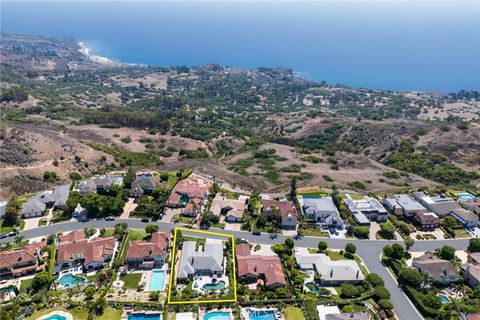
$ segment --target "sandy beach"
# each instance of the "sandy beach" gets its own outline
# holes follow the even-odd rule
[[[87,46],[82,42],[77,43],[80,47],[79,51],[84,55],[94,62],[110,66],[119,66],[123,65],[121,63],[115,62],[105,57],[103,57],[98,55],[94,55],[90,54],[90,52],[91,48]]]

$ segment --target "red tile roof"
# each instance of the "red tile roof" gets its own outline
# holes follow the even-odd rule
[[[286,282],[280,259],[276,256],[251,255],[249,246],[246,244],[240,244],[235,247],[238,268],[238,272],[240,277],[249,275],[258,276],[264,275],[265,279],[265,285],[268,286],[275,284],[285,285]]]
[[[76,256],[83,256],[84,260],[84,265],[87,265],[93,262],[104,262],[104,255],[112,255],[115,244],[115,238],[113,237],[102,238],[98,237],[91,240],[85,238],[82,230],[76,230],[76,231],[61,237],[57,250],[56,265],[60,264],[64,262],[68,262],[74,260]]]
[[[150,242],[136,241],[132,241],[130,244],[127,255],[127,259],[144,259],[149,256],[154,256],[165,255],[167,250],[169,235],[166,233],[157,232],[152,234],[151,240]]]
[[[1,251],[0,254],[0,269],[7,268],[12,269],[14,273],[18,273],[22,268],[25,269],[25,267],[17,268],[16,269],[16,265],[20,263],[36,263],[37,259],[37,249],[41,249],[45,246],[45,242],[44,241],[37,243],[29,244],[20,249],[15,250]],[[36,268],[35,264],[34,266],[28,266],[27,269]]]
[[[292,217],[298,218],[298,215],[295,209],[293,202],[287,200],[281,201],[275,200],[266,199],[262,200],[264,210],[269,210],[273,207],[277,207],[279,210],[282,217],[283,218],[288,218],[289,215],[294,216]]]
[[[185,179],[177,183],[172,192],[167,202],[173,204],[177,204],[181,197],[181,195],[186,194],[191,200],[197,198],[201,200],[207,195],[208,191],[208,186],[197,183],[187,179]]]

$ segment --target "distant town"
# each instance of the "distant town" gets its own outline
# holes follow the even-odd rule
[[[0,298],[2,304],[0,318],[7,319],[6,310],[14,306],[24,319],[76,319],[279,320],[316,319],[321,320],[414,319],[449,318],[474,319],[480,308],[480,195],[470,190],[414,190],[401,194],[361,194],[338,189],[298,188],[296,178],[291,179],[290,190],[285,194],[263,193],[259,190],[249,191],[234,187],[227,182],[194,170],[164,171],[130,169],[106,172],[33,194],[15,196],[1,204]]]

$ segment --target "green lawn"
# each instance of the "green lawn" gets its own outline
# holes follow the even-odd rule
[[[88,318],[88,310],[83,308],[79,309],[74,308],[72,309],[68,309],[61,307],[57,307],[59,308],[52,308],[36,312],[26,319],[29,320],[34,320],[53,311],[57,310],[62,311],[68,312],[72,314],[74,319],[77,320],[87,320]]]
[[[114,235],[114,229],[106,229],[104,235],[102,236],[106,237],[110,237]]]
[[[456,238],[464,238],[469,237],[472,235],[463,229],[454,229],[455,237]]]
[[[4,219],[0,219],[0,233],[8,233],[13,231],[14,230],[12,226],[6,226],[2,225],[4,224]]]
[[[327,254],[329,258],[333,261],[341,260],[345,260],[346,258],[338,252],[336,251],[327,250]]]
[[[96,318],[96,319],[101,320],[117,320],[121,319],[122,311],[123,310],[118,309],[110,308],[112,307],[107,307],[106,309],[105,307],[103,314],[97,317]]]
[[[136,289],[138,284],[139,283],[141,279],[142,273],[130,273],[132,274],[121,275],[119,279],[125,282],[125,287],[129,289]]]
[[[305,320],[305,318],[303,313],[301,309],[296,307],[288,307],[282,310],[286,320]]]
[[[307,229],[302,229],[301,231],[304,236],[309,236],[322,237],[329,238],[329,233],[318,228],[305,228]]]
[[[31,279],[27,279],[21,280],[20,291],[21,293],[26,292],[32,287],[33,279],[32,277]]]
[[[367,269],[363,264],[359,256],[355,255],[354,254],[354,259],[357,263],[359,266],[361,270],[364,275],[365,276],[369,274],[367,273],[369,273]]]
[[[147,235],[145,231],[143,230],[134,230],[130,229],[128,232],[128,241],[143,240]]]

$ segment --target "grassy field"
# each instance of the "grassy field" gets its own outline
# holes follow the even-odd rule
[[[345,260],[346,258],[338,252],[336,251],[327,250],[327,254],[328,256],[332,261]]]
[[[12,226],[4,226],[4,220],[2,219],[0,219],[0,233],[8,233],[13,231],[14,230]]]
[[[141,279],[142,273],[130,273],[132,274],[121,275],[119,279],[125,282],[125,287],[129,289],[136,289],[138,284],[139,283]]]
[[[131,228],[128,232],[128,241],[143,240],[147,235],[145,231],[141,230],[131,230]]]
[[[284,314],[286,320],[305,320],[304,314],[303,313],[301,309],[296,307],[288,307],[282,310]]]
[[[33,279],[33,278],[29,279],[25,279],[21,280],[20,291],[21,293],[26,292],[32,287]]]
[[[464,238],[469,237],[472,235],[463,229],[454,229],[455,237],[456,238]]]

